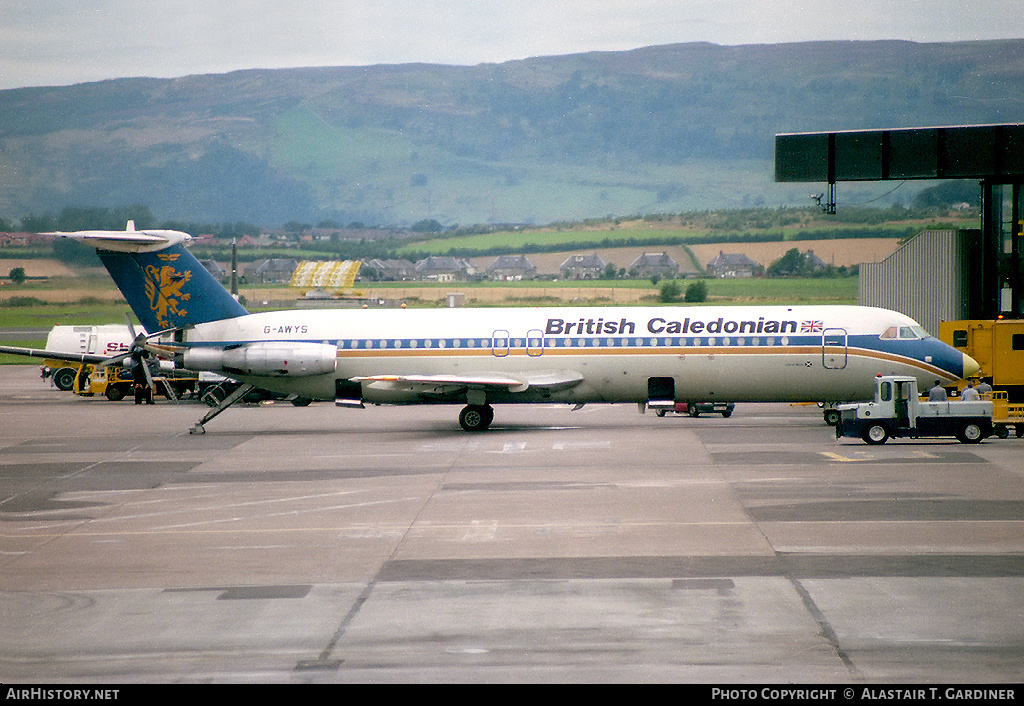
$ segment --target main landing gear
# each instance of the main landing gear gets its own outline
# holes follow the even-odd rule
[[[494,412],[492,407],[486,404],[482,405],[475,405],[471,404],[463,408],[459,416],[459,421],[461,426],[465,431],[472,432],[485,431],[490,425],[493,420]]]

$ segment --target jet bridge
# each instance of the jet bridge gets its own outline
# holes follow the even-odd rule
[[[786,134],[775,135],[775,181],[824,183],[828,191],[816,197],[826,213],[836,213],[836,183],[847,181],[928,180],[972,179],[980,182],[981,228],[978,247],[973,249],[970,282],[964,282],[964,291],[969,293],[965,316],[972,319],[1024,318],[1024,276],[1022,272],[1022,184],[1024,180],[1024,124],[985,125]]]

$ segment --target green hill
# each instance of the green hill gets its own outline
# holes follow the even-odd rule
[[[172,79],[123,79],[65,87],[0,90],[0,216],[11,219],[78,206],[146,205],[162,218],[204,222],[245,220],[270,226],[296,220],[404,224],[432,218],[446,224],[551,222],[599,216],[806,203],[806,187],[773,183],[773,139],[780,132],[1019,122],[1023,114],[1017,93],[1024,82],[1024,40],[928,44],[892,41],[737,46],[687,44],[534,59],[469,67],[421,65],[258,70]],[[840,199],[867,200],[882,192],[875,184],[842,187]],[[896,193],[907,202],[915,185]]]

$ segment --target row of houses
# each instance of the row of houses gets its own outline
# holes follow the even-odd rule
[[[725,253],[721,250],[719,255],[706,265],[706,271],[707,275],[718,278],[733,278],[756,277],[764,275],[766,267],[744,254]],[[806,268],[811,271],[816,271],[827,267],[826,263],[811,250],[801,253]]]
[[[451,282],[485,279],[496,281],[512,281],[535,279],[538,275],[537,267],[524,255],[502,255],[481,271],[467,259],[451,256],[431,256],[414,263],[406,259],[373,259],[363,263],[361,277],[385,281],[418,281]],[[300,261],[287,258],[275,258],[256,261],[245,266],[239,274],[248,282],[255,284],[288,283]],[[754,277],[763,275],[766,267],[746,255],[720,252],[705,268],[709,276],[721,278]],[[644,279],[652,277],[673,278],[680,276],[681,269],[678,262],[665,252],[642,254],[625,269],[631,276]],[[560,264],[559,273],[563,279],[598,279],[606,274],[609,265],[600,256],[576,254],[569,257]],[[218,277],[225,281],[230,275],[224,266],[214,261],[204,261],[204,266]],[[825,263],[810,250],[803,254],[812,269],[826,267]]]
[[[254,284],[289,283],[300,261],[288,258],[261,259],[250,263],[241,268],[238,274],[246,282]],[[229,280],[231,275],[230,266],[226,266],[214,260],[202,260],[201,264],[212,274],[223,282]]]
[[[497,281],[531,280],[538,276],[538,268],[524,255],[505,255],[498,257],[482,271],[466,259],[452,256],[430,256],[415,263],[405,259],[373,259],[363,263],[361,277],[385,281],[423,281],[450,282],[486,279]],[[246,282],[254,284],[285,283],[290,281],[300,261],[288,258],[275,258],[255,261],[244,266],[239,274]],[[641,254],[627,270],[637,277],[648,278],[656,275],[663,278],[678,277],[681,266],[667,253]],[[603,277],[609,265],[596,255],[572,255],[560,265],[560,275],[566,279],[594,279]],[[230,273],[225,266],[209,259],[203,263],[209,271],[222,280],[229,278]]]
[[[534,279],[538,276],[538,268],[524,255],[504,255],[498,257],[489,265],[481,271],[466,259],[447,256],[434,256],[423,259],[414,264],[407,260],[371,260],[366,265],[374,269],[381,280],[462,281],[473,279],[488,279],[496,281],[510,281]],[[601,257],[595,255],[572,255],[560,264],[559,273],[563,279],[596,279],[605,275],[608,265]],[[657,275],[664,278],[679,276],[680,265],[666,253],[640,255],[629,267],[628,271],[639,277],[645,278]]]

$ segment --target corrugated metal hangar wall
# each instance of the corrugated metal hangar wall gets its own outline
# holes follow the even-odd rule
[[[976,231],[939,230],[921,232],[881,262],[859,264],[859,304],[896,310],[913,318],[933,335],[938,336],[940,321],[967,319],[969,312],[970,280],[971,266],[969,259],[970,243],[980,237]]]

